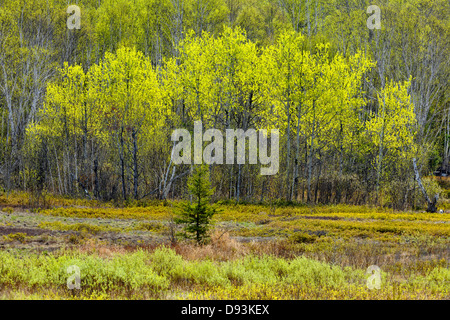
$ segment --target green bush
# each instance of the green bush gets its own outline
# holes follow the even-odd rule
[[[212,287],[221,286],[221,287],[229,285],[230,283],[229,279],[223,273],[220,267],[209,260],[203,261],[195,261],[191,262],[186,266],[185,273],[187,278],[194,283],[201,284]]]
[[[288,271],[288,263],[282,259],[278,259],[274,257],[270,256],[257,257],[253,256],[248,256],[241,259],[224,263],[222,267],[222,271],[229,280],[238,284],[248,284],[252,283],[263,284],[270,284],[275,285]]]
[[[422,288],[428,288],[435,292],[448,293],[450,292],[450,268],[436,267],[429,272],[426,276],[417,275],[411,277],[410,284],[411,287]]]
[[[290,236],[289,239],[291,242],[296,243],[311,243],[315,242],[317,237],[315,235],[311,235],[307,233],[301,232],[296,232]]]
[[[11,233],[7,235],[4,235],[3,237],[5,241],[9,241],[10,242],[14,241],[18,241],[22,243],[26,243],[25,242],[28,237],[25,233],[24,233],[18,232],[20,233]]]
[[[324,286],[337,288],[346,284],[347,282],[345,272],[340,266],[332,266],[326,263],[308,259],[304,257],[300,257],[291,261],[287,275],[285,280],[287,283],[294,284],[316,286]],[[347,272],[351,269],[347,270]]]
[[[167,277],[173,280],[177,280],[184,277],[184,262],[181,256],[177,255],[175,251],[166,247],[158,247],[150,256],[152,269],[158,274],[162,276]]]
[[[148,263],[148,255],[140,250],[126,255],[118,255],[111,259],[104,259],[93,255],[77,254],[68,254],[56,257],[52,255],[31,255],[21,259],[10,253],[6,252],[0,252],[0,284],[6,284],[10,285],[19,284],[27,284],[27,286],[66,286],[67,280],[70,275],[66,269],[73,264],[80,268],[81,289],[102,292],[109,290],[137,289],[144,288],[150,290],[163,290],[168,288],[170,282],[164,277],[156,274]]]

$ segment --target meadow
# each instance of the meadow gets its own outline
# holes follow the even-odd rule
[[[62,0],[0,0],[0,299],[333,299],[449,299],[450,279],[450,141],[450,0],[369,1],[355,0],[78,0],[74,5]],[[182,237],[180,223],[195,236],[195,242]],[[179,211],[180,202],[172,199],[197,199]],[[210,241],[202,243],[206,224]],[[79,288],[69,288],[79,278]],[[212,202],[219,212],[213,215]]]
[[[319,206],[289,205],[278,203],[253,204],[217,203],[221,213],[214,216],[210,232],[211,240],[207,245],[200,246],[176,236],[178,228],[173,222],[175,201],[153,201],[129,204],[119,208],[117,204],[66,198],[46,195],[39,209],[30,205],[30,195],[16,192],[0,195],[0,299],[450,299],[450,214],[446,211],[442,213],[426,213],[422,211],[397,211],[381,207],[336,205]],[[367,267],[377,265],[381,271],[381,289],[369,288]],[[80,289],[69,289],[66,282],[70,275],[66,268],[74,264],[80,268]]]

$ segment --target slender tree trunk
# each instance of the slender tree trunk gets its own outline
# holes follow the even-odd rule
[[[93,167],[94,173],[94,195],[98,200],[99,198],[99,187],[98,170],[98,161],[96,158],[94,161],[94,169]]]
[[[290,201],[291,199],[291,194],[289,189],[290,181],[290,155],[291,151],[290,130],[290,122],[291,118],[290,109],[290,103],[288,100],[287,109],[287,130],[286,135],[287,133],[287,145],[286,158],[287,156],[286,165],[286,176],[285,180],[287,200]]]
[[[137,139],[136,135],[137,133],[135,128],[132,129],[133,149],[133,168],[134,188],[134,197],[137,201],[138,197],[138,175],[139,177],[138,168],[138,155],[137,157],[138,150],[137,143]]]
[[[307,201],[308,203],[312,201],[311,187],[312,171],[313,163],[312,165],[314,152],[315,145],[314,147],[315,139],[315,100],[313,100],[313,120],[311,138],[311,143],[310,150],[308,154],[308,175],[307,190],[308,194],[307,197]]]
[[[342,177],[343,171],[343,126],[341,121],[340,126],[340,146],[339,163],[339,176]]]
[[[446,120],[446,127],[444,145],[444,157],[443,162],[442,169],[447,171],[448,170],[449,158],[449,145],[450,125],[450,111],[447,111]]]
[[[419,187],[421,190],[423,194],[428,206],[427,208],[427,212],[434,213],[438,210],[436,206],[439,196],[437,193],[432,200],[429,197],[421,181],[421,180],[418,168],[417,167],[416,160],[414,157],[413,161],[413,165],[415,173],[415,177]]]
[[[265,188],[267,177],[265,178],[263,178],[261,191],[260,202],[263,202],[265,190]]]
[[[238,173],[236,189],[236,199],[237,203],[239,202],[240,198],[240,193],[241,177],[241,164],[238,164]]]
[[[297,200],[298,194],[298,187],[299,171],[298,169],[300,157],[300,124],[301,116],[300,114],[301,110],[301,106],[299,103],[298,113],[297,117],[298,117],[296,133],[296,151],[294,163],[294,170],[292,182],[291,197],[295,200]]]
[[[125,170],[124,151],[124,144],[123,135],[124,129],[122,125],[119,138],[120,147],[119,145],[120,164],[122,188],[122,195],[124,200],[127,200],[126,181],[125,176]]]
[[[322,161],[320,159],[319,164],[319,165],[317,177],[315,188],[314,201],[316,204],[318,201],[318,192],[320,180],[321,174],[322,165]],[[320,151],[319,153],[319,158],[320,156]]]
[[[385,112],[384,114],[385,106],[385,100],[383,95],[383,123],[380,134],[380,141],[378,159],[377,171],[376,180],[376,202],[378,205],[379,199],[379,195],[380,179],[382,171],[382,166],[384,147],[384,140],[385,120]]]

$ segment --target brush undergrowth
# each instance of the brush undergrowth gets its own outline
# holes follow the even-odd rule
[[[120,253],[107,257],[94,253],[83,253],[68,250],[55,254],[22,254],[5,251],[0,251],[0,285],[3,289],[3,296],[13,296],[22,290],[32,290],[34,297],[52,292],[59,298],[113,297],[130,298],[140,298],[143,294],[148,298],[227,299],[297,299],[306,298],[329,299],[333,298],[340,299],[366,298],[379,299],[395,298],[406,299],[424,298],[437,299],[448,298],[450,286],[450,272],[447,268],[440,266],[433,267],[427,275],[413,274],[408,278],[401,281],[393,280],[388,272],[381,272],[381,290],[368,290],[366,285],[367,277],[365,270],[335,265],[300,256],[290,259],[285,259],[267,255],[250,254],[237,259],[228,261],[202,260],[187,260],[173,250],[166,247],[160,247],[155,250],[149,251],[140,249],[130,253]],[[80,269],[81,289],[67,290],[68,267],[76,264]]]

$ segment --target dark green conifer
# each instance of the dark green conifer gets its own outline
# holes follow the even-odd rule
[[[195,239],[198,244],[204,244],[208,238],[207,234],[212,216],[217,212],[216,208],[210,204],[210,199],[214,192],[214,188],[211,187],[209,176],[209,170],[206,165],[202,165],[195,168],[192,176],[188,180],[188,190],[192,196],[192,200],[184,203],[180,207],[178,216],[174,221],[178,224],[183,224],[185,235],[188,238]]]

